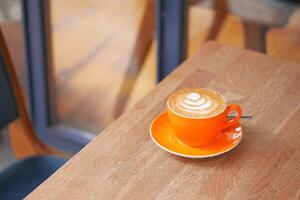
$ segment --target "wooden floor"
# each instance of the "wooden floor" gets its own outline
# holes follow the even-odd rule
[[[105,1],[53,0],[50,5],[52,62],[55,86],[54,96],[56,100],[54,106],[58,121],[76,126],[85,129],[94,133],[98,133],[117,118],[118,109],[127,110],[153,88],[156,82],[156,44],[154,33],[150,26],[152,22],[147,22],[143,29],[147,29],[148,33],[143,33],[140,29],[143,25],[146,16],[155,16],[153,6],[146,0],[137,0],[125,1],[119,0]],[[193,55],[207,40],[211,39],[240,48],[244,48],[245,35],[241,18],[232,14],[226,14],[218,24],[218,30],[212,35],[211,30],[216,24],[216,11],[205,7],[196,5],[190,5],[189,12],[188,56]],[[289,18],[289,22],[283,27],[270,29],[267,34],[267,55],[300,62],[300,10],[298,10]],[[141,66],[133,66],[137,58],[137,53],[140,48],[145,53]],[[146,40],[151,42],[145,43],[142,48],[136,44],[140,35],[147,35]],[[19,70],[19,77],[24,77],[23,70]],[[132,82],[133,87],[124,87]],[[145,15],[145,10],[150,12]]]

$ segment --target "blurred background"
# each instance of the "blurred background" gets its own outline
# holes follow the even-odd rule
[[[84,0],[58,0],[40,1],[0,0],[0,25],[8,45],[10,54],[27,103],[27,107],[40,138],[47,144],[68,152],[70,156],[80,149],[122,114],[132,108],[134,104],[150,92],[155,86],[169,71],[175,67],[169,59],[173,59],[176,64],[193,55],[207,40],[213,40],[236,47],[249,49],[263,53],[273,57],[300,62],[300,7],[297,1],[275,0],[178,0],[171,1],[165,0],[158,1],[152,0]],[[15,159],[11,150],[8,139],[5,133],[0,137],[0,168],[4,167]],[[174,58],[166,55],[174,48],[180,53]],[[35,49],[36,45],[40,45],[41,49]],[[36,30],[35,24],[39,25]],[[38,65],[40,59],[42,64]],[[168,36],[166,40],[164,34]]]

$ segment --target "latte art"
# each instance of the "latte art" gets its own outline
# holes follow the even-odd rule
[[[181,95],[183,96],[178,96],[177,101],[177,106],[186,111],[187,112],[199,114],[207,114],[212,112],[218,108],[218,102],[217,102],[214,100],[207,96],[201,95],[197,93],[189,93],[185,94]]]
[[[212,116],[219,113],[224,110],[226,106],[226,102],[222,96],[218,95],[216,92],[205,89],[187,89],[177,92],[170,96],[169,101],[169,106],[176,112],[185,116],[192,117],[207,117]]]

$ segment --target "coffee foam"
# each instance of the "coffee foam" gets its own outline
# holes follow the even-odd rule
[[[205,89],[187,89],[176,92],[170,96],[168,102],[168,106],[176,113],[182,115],[186,117],[200,117],[198,118],[207,117],[211,117],[216,115],[224,111],[227,105],[226,100],[218,93],[211,90]]]

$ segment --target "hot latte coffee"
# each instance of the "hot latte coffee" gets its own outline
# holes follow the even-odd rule
[[[226,109],[227,105],[226,101],[224,97],[218,93],[208,89],[200,88],[198,89],[187,89],[181,90],[172,94],[169,98],[168,103],[169,108],[174,112],[185,117],[198,118],[208,118],[213,117],[221,113]]]

